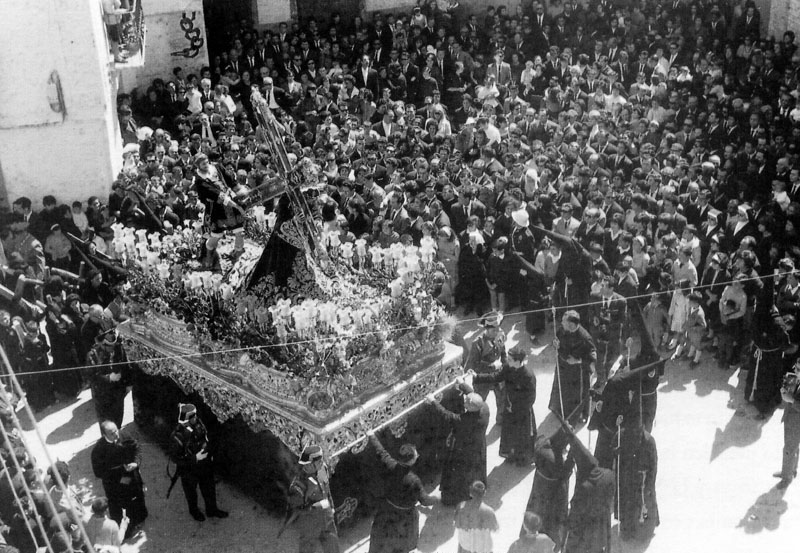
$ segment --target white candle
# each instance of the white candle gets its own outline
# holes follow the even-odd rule
[[[358,257],[363,258],[366,256],[366,240],[360,238],[355,241],[356,254]]]
[[[330,232],[328,236],[329,243],[329,247],[332,248],[338,248],[341,243],[338,232]]]
[[[230,300],[234,295],[233,291],[233,287],[226,283],[221,284],[221,295],[223,300]]]
[[[404,254],[405,254],[403,245],[399,243],[395,243],[390,246],[390,250],[392,258],[396,261],[398,261],[403,258]]]
[[[164,262],[157,265],[157,269],[158,275],[161,280],[167,280],[170,275],[170,267],[168,263]]]
[[[110,226],[114,233],[114,237],[115,239],[119,239],[123,237],[124,235],[124,225],[120,223],[114,223],[114,224]]]
[[[211,276],[211,284],[212,288],[215,292],[219,292],[223,283],[222,280],[223,279],[222,274],[216,273]]]
[[[341,245],[341,253],[342,257],[349,262],[352,258],[354,254],[353,249],[353,244],[348,242]]]
[[[190,274],[189,278],[190,282],[190,285],[193,290],[197,290],[201,288],[203,284],[201,275],[195,272]]]
[[[256,221],[260,226],[266,224],[266,219],[265,208],[262,204],[253,208],[253,214]]]
[[[371,257],[372,264],[377,267],[381,263],[383,256],[383,251],[380,247],[372,246],[369,250]]]
[[[154,268],[158,264],[159,258],[159,252],[146,252],[146,263],[149,268]]]

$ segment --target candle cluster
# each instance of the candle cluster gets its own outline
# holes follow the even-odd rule
[[[358,308],[347,307],[330,301],[320,301],[312,299],[306,299],[300,303],[293,305],[290,299],[281,299],[273,306],[266,309],[280,341],[285,342],[290,332],[294,332],[302,340],[328,335],[347,335],[374,330],[381,314],[389,308],[389,298],[381,297],[370,305]],[[258,324],[267,324],[267,317],[259,318],[259,308],[254,308],[255,319]],[[246,300],[244,312],[250,312]]]

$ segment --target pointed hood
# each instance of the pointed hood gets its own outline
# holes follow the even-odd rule
[[[586,447],[577,437],[574,432],[564,420],[559,417],[563,429],[566,434],[571,445],[570,452],[575,462],[577,473],[577,480],[581,481],[598,476],[596,473],[599,468],[599,464],[597,460]]]

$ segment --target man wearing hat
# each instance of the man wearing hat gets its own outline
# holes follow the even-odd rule
[[[532,342],[536,339],[536,334],[544,329],[544,312],[534,312],[542,305],[542,301],[546,293],[543,274],[535,267],[536,253],[536,242],[532,232],[529,227],[530,217],[526,208],[522,207],[512,213],[513,226],[509,242],[509,252],[516,261],[519,276],[523,282],[519,288],[521,310],[527,312],[525,320],[525,328]]]
[[[19,253],[22,258],[33,271],[32,277],[40,280],[44,280],[44,275],[46,264],[46,260],[43,247],[40,241],[33,236],[29,231],[29,222],[25,220],[25,216],[20,213],[13,213],[10,227],[12,235],[9,251],[5,252],[9,255],[14,251]]]
[[[473,382],[477,384],[490,383],[504,383],[506,392],[506,400],[503,406],[503,424],[499,452],[501,456],[520,466],[528,466],[533,460],[534,446],[537,434],[537,428],[533,406],[536,396],[536,378],[532,367],[527,366],[525,349],[516,345],[508,354],[506,361],[500,371],[490,374],[475,375]]]
[[[610,368],[617,361],[629,332],[628,310],[625,297],[613,289],[617,280],[610,276],[603,276],[600,280],[599,292],[591,296],[592,304],[588,308],[590,332],[598,351],[598,385],[605,383]]]
[[[493,374],[499,371],[506,360],[506,336],[501,327],[503,315],[495,310],[483,315],[478,323],[484,330],[475,340],[472,344],[465,365],[465,370],[471,370],[478,374]],[[497,409],[497,423],[502,424],[502,416],[505,397],[502,384],[481,384],[475,386],[475,392],[485,401],[490,390],[494,390]]]
[[[127,391],[130,370],[126,353],[123,344],[118,339],[116,330],[113,328],[101,333],[87,355],[87,365],[92,366],[90,383],[98,422],[112,421],[119,429],[122,425],[124,414],[124,401]]]
[[[328,469],[324,462],[322,450],[318,445],[307,445],[302,452],[299,461],[301,473],[293,479],[290,485],[288,503],[296,522],[299,535],[299,553],[313,553],[316,549],[316,541],[320,543],[324,553],[339,553],[339,543],[335,520],[335,511],[330,491]]]
[[[433,395],[427,398],[428,402],[451,427],[448,435],[440,485],[442,505],[455,505],[470,498],[469,490],[470,484],[476,481],[487,483],[486,433],[490,417],[490,409],[477,392],[469,392],[458,396],[461,401],[461,406],[455,405],[456,411],[451,411],[437,401]],[[465,382],[461,381],[458,386],[471,389]]]
[[[416,507],[418,503],[428,507],[436,501],[426,493],[421,480],[412,470],[419,456],[414,445],[408,443],[401,445],[396,456],[392,456],[381,444],[374,431],[370,430],[367,434],[369,440],[384,468],[383,497],[379,500],[377,509],[370,533],[369,553],[409,553],[417,548],[419,533],[419,513]]]
[[[176,477],[180,477],[190,513],[194,519],[200,522],[205,520],[207,516],[219,518],[226,518],[229,513],[218,508],[217,502],[212,458],[209,449],[208,433],[204,425],[197,415],[197,408],[192,404],[179,404],[179,421],[170,438],[170,457],[176,464]],[[206,508],[206,514],[199,510],[197,490],[199,486]]]

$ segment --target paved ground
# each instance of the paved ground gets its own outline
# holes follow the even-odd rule
[[[667,363],[667,374],[659,390],[659,407],[653,434],[658,444],[660,461],[657,488],[662,523],[651,543],[614,543],[614,553],[672,553],[683,551],[706,551],[787,553],[797,551],[797,525],[800,520],[800,480],[784,491],[777,490],[772,473],[780,468],[782,441],[781,411],[765,421],[755,420],[755,409],[744,404],[739,373],[717,369],[715,363],[704,363],[692,372],[685,363]],[[141,535],[123,548],[124,553],[296,552],[296,534],[290,528],[280,540],[275,538],[280,523],[234,488],[219,484],[220,505],[231,511],[231,518],[197,523],[188,516],[180,486],[168,501],[164,496],[169,483],[165,472],[166,460],[160,449],[145,440],[142,472],[148,486],[148,506],[151,514]],[[90,472],[89,449],[99,435],[89,394],[85,391],[75,403],[57,406],[40,414],[39,426],[54,457],[70,461],[73,475],[81,475],[86,486],[98,485]],[[490,428],[488,502],[497,509],[501,529],[495,538],[495,553],[506,553],[518,534],[523,512],[531,487],[533,472],[504,464],[498,456],[499,428]],[[457,547],[454,535],[452,509],[434,507],[423,512],[419,550],[425,553],[456,553]],[[537,417],[541,424],[547,415],[546,404],[553,378],[551,346],[531,349],[538,379]],[[369,520],[342,532],[343,551],[365,553],[368,549]],[[530,344],[518,334],[519,318],[511,316],[503,324],[511,343]],[[126,429],[136,435],[130,400],[126,408]],[[585,442],[596,439],[585,430],[580,435]]]

